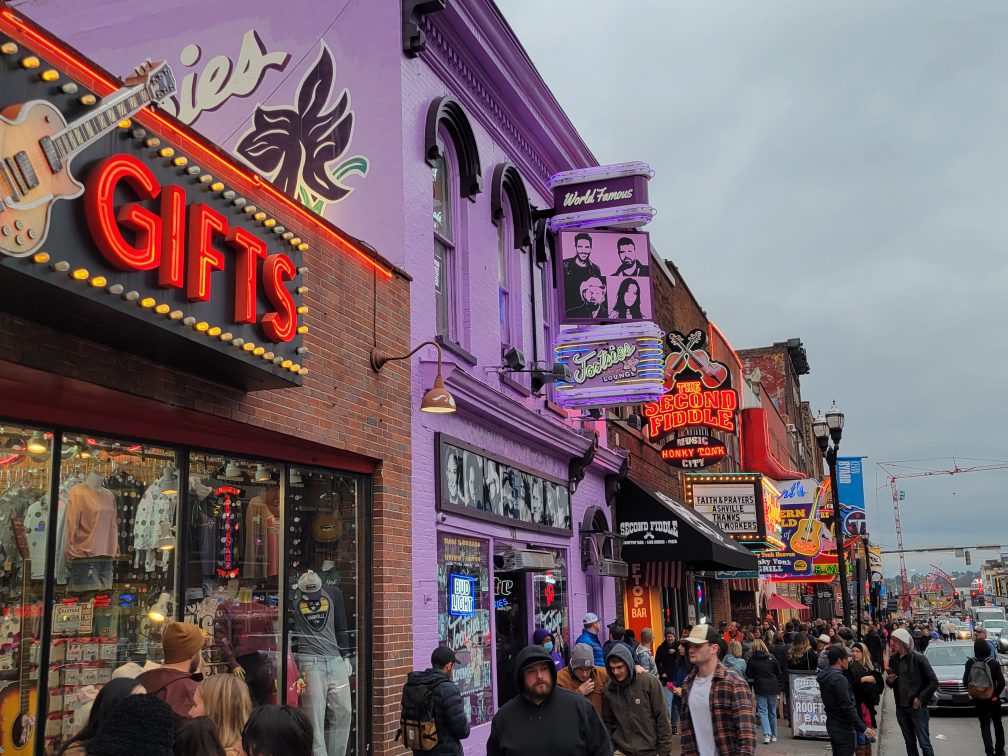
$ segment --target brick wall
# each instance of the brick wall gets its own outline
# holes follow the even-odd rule
[[[304,300],[311,310],[305,318],[311,329],[303,341],[310,349],[303,387],[248,393],[40,325],[9,315],[0,315],[0,353],[8,361],[161,403],[166,414],[178,409],[192,411],[213,420],[232,421],[291,437],[292,446],[305,441],[375,459],[372,543],[366,547],[373,564],[373,617],[369,619],[374,651],[374,741],[376,753],[400,752],[390,745],[397,725],[399,693],[411,660],[411,543],[409,366],[392,362],[377,376],[369,367],[368,356],[375,343],[392,354],[408,350],[410,285],[403,277],[376,278],[370,269],[333,250],[313,248],[305,254],[310,286]],[[94,430],[114,434],[117,430],[111,420],[117,407],[85,406],[90,400],[82,395],[80,409],[96,417]],[[29,402],[45,401],[34,393],[0,399],[0,411],[20,416]],[[146,437],[157,440],[159,429],[153,416]],[[0,365],[0,383],[12,379],[12,370]],[[208,436],[204,444],[217,449],[219,440]]]

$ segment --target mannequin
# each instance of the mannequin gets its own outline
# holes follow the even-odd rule
[[[279,487],[273,487],[263,491],[251,499],[247,507],[245,530],[245,545],[243,577],[258,578],[277,576],[279,570],[279,532],[280,528],[279,509]]]
[[[336,566],[334,559],[324,559],[321,565],[321,569],[319,574],[325,585],[339,587],[341,582],[341,572]]]
[[[159,552],[157,546],[162,522],[171,526],[178,496],[177,485],[177,475],[173,478],[171,472],[175,468],[165,467],[162,477],[147,488],[137,507],[134,528],[134,567],[142,566],[147,573],[154,572],[159,566],[161,570],[166,570],[169,563],[169,552]],[[171,493],[165,493],[164,485]]]
[[[91,471],[86,476],[84,482],[71,488],[68,494],[67,513],[64,536],[65,552],[69,567],[69,588],[80,591],[111,589],[113,580],[112,573],[113,559],[119,554],[117,518],[114,495],[103,485],[103,475],[97,471]]]
[[[253,701],[257,705],[275,703],[275,688],[277,649],[277,610],[254,600],[252,586],[242,583],[234,599],[223,601],[218,608],[214,621],[214,637],[220,651],[221,660],[227,664],[231,672],[247,681]]]
[[[345,756],[350,728],[352,709],[349,681],[352,670],[346,657],[350,652],[343,595],[336,586],[324,586],[322,577],[311,569],[299,576],[292,612],[291,627],[296,662],[301,674],[297,681],[303,709],[312,722],[314,734],[313,756]]]

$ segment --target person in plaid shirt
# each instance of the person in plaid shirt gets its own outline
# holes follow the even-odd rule
[[[756,719],[752,693],[746,681],[736,673],[726,668],[718,659],[718,632],[710,625],[697,625],[682,642],[689,644],[689,659],[696,667],[683,684],[681,697],[684,702],[681,721],[681,738],[682,756],[753,756],[756,752]]]

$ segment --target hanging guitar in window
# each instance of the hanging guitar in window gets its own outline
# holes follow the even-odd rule
[[[49,101],[37,100],[9,106],[0,112],[0,252],[13,257],[26,257],[43,245],[48,233],[51,207],[56,200],[76,198],[83,193],[85,187],[70,174],[69,164],[73,157],[147,105],[156,105],[175,93],[176,87],[172,71],[165,62],[148,62],[134,70],[136,74],[125,81],[126,86],[104,99],[97,109],[68,124],[60,111]]]
[[[10,684],[0,695],[0,754],[27,754],[32,752],[32,737],[36,722],[38,696],[37,684],[32,678],[32,646],[38,631],[29,598],[31,571],[31,560],[23,520],[13,517],[11,526],[14,533],[17,549],[22,558],[22,580],[20,606],[21,632],[17,655],[18,678],[16,682]]]

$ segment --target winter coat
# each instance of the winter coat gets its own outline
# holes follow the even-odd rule
[[[780,669],[779,682],[780,688],[782,691],[787,689],[787,674],[788,654],[789,646],[782,641],[778,641],[772,647],[770,651],[778,663],[779,671]]]
[[[912,706],[914,698],[919,699],[924,707],[928,704],[938,689],[938,680],[930,664],[923,654],[911,650],[902,657],[895,654],[890,658],[890,672],[897,675],[896,682],[889,687],[894,688],[894,696],[896,705],[902,707]]]
[[[866,705],[872,710],[879,704],[883,681],[881,675],[877,670],[870,671],[860,663],[852,660],[846,673],[852,688],[856,703]],[[874,680],[869,683],[861,680],[866,676],[871,676]]]
[[[541,646],[546,637],[553,637],[553,633],[545,629],[540,628],[535,630],[533,634],[533,643]],[[555,663],[558,670],[563,669],[565,665],[563,658],[557,651],[556,639],[554,637],[554,646],[552,650],[548,652]]]
[[[781,690],[780,681],[780,668],[775,658],[766,652],[754,652],[750,658],[745,670],[745,677],[752,679],[754,692],[758,695],[765,696],[778,694]]]
[[[608,658],[609,654],[617,645],[621,645],[628,649],[635,665],[639,663],[639,662],[636,650],[630,643],[621,639],[611,639],[606,641],[603,647],[603,658]]]
[[[515,684],[520,693],[500,707],[493,718],[486,751],[487,756],[527,756],[531,754],[548,754],[552,756],[613,756],[612,744],[605,727],[589,701],[583,696],[560,687],[556,683],[558,674],[552,659],[543,647],[533,645],[522,650],[515,659]],[[541,704],[533,704],[524,694],[523,673],[526,666],[549,661],[554,684],[550,693]]]
[[[575,641],[575,645],[579,643],[584,643],[592,647],[594,655],[594,665],[597,667],[604,667],[604,660],[603,647],[597,634],[584,629]]]
[[[882,638],[876,631],[872,630],[865,635],[864,642],[868,649],[871,656],[873,665],[878,669],[884,668],[884,643]]]
[[[418,683],[431,687],[433,691],[433,711],[438,737],[438,744],[433,750],[423,752],[435,756],[460,756],[463,752],[460,741],[468,737],[471,731],[465,713],[459,689],[442,671],[435,669],[409,672],[407,683]]]
[[[593,666],[591,676],[595,683],[593,692],[585,696],[591,703],[601,718],[602,712],[602,692],[605,686],[609,684],[610,678],[605,668]],[[557,678],[557,685],[581,695],[579,689],[582,683],[573,673],[572,669],[568,666],[558,671]]]
[[[744,678],[746,677],[746,663],[744,660],[729,653],[725,657],[723,661],[724,666],[735,671]]]
[[[866,728],[864,721],[858,713],[850,684],[843,671],[835,667],[830,666],[818,673],[816,677],[827,718],[827,728],[837,731],[851,731],[864,732]]]
[[[817,667],[818,656],[814,650],[810,649],[804,656],[795,661],[789,655],[787,661],[787,669],[799,671],[816,671]]]
[[[674,643],[670,646],[663,641],[657,648],[654,656],[659,675],[660,681],[664,684],[671,681],[673,675],[678,664],[677,660],[678,654],[678,642]]]
[[[658,669],[651,651],[643,645],[638,645],[637,654],[640,666],[649,674],[657,678],[659,677]]]
[[[666,700],[661,685],[656,678],[650,675],[638,675],[629,649],[619,643],[612,650],[606,660],[619,659],[627,665],[630,673],[622,683],[611,676],[610,684],[603,690],[603,719],[616,750],[636,756],[671,756],[673,749],[673,737]],[[539,753],[553,753],[541,749]]]

